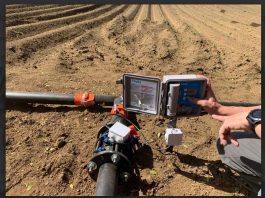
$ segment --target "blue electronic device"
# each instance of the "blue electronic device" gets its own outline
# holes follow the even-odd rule
[[[206,86],[206,79],[196,75],[192,75],[188,74],[189,75],[166,75],[163,77],[162,86],[163,96],[162,103],[161,114],[169,117],[178,116],[195,116],[199,115],[201,111],[201,107],[191,102],[189,98],[203,98],[205,94]],[[165,108],[162,107],[165,106]]]

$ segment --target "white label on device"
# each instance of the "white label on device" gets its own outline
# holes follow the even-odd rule
[[[177,128],[168,128],[166,129],[165,138],[166,144],[169,146],[174,146],[181,145],[183,133],[182,133],[181,129]]]

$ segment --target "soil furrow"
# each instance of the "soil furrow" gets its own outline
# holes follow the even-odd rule
[[[146,20],[147,14],[142,14],[143,10],[141,8],[140,12],[134,20],[130,22],[125,19],[121,20],[112,21],[110,25],[107,26],[110,27],[102,31],[103,33],[102,38],[108,38],[103,42],[114,48],[120,61],[119,62],[115,69],[115,72],[133,72],[141,73],[148,70],[148,74],[155,74],[162,70],[166,70],[170,71],[175,70],[171,64],[165,64],[175,59],[176,45],[176,41],[174,37],[168,30],[166,24],[149,23],[150,20]],[[131,65],[126,71],[124,69],[124,65]],[[166,65],[162,69],[158,66],[162,64]],[[144,5],[146,11],[148,11],[148,5]],[[159,31],[154,31],[156,29]]]
[[[231,21],[226,22],[225,24],[220,22],[222,21],[216,17],[211,16],[213,15],[207,16],[207,13],[209,13],[209,10],[205,10],[204,6],[199,9],[197,7],[187,6],[181,6],[186,12],[187,13],[194,13],[192,14],[196,16],[198,23],[203,23],[203,21],[207,20],[207,25],[208,25],[215,28],[211,28],[216,30],[216,31],[225,33],[227,37],[229,37],[234,40],[235,40],[236,38],[237,42],[243,43],[249,47],[253,46],[253,43],[255,44],[254,46],[256,46],[258,51],[260,51],[260,46],[255,45],[260,41],[255,40],[247,31],[241,32],[237,30],[242,29],[242,27],[238,28],[236,24],[234,23],[240,23],[238,22],[231,23]],[[260,34],[256,34],[254,35],[258,35]]]
[[[129,20],[134,20],[138,13],[141,7],[141,5],[135,5],[131,7],[132,8],[130,9],[134,11],[128,11],[129,15],[128,13],[126,16]]]
[[[151,4],[149,4],[148,7],[147,20],[151,20],[152,12],[151,14],[152,9],[151,8]]]
[[[152,5],[152,21],[154,21],[160,23],[164,22],[165,20],[162,13],[159,5]]]
[[[179,17],[188,24],[193,27],[199,32],[205,36],[206,37],[210,39],[215,43],[219,42],[221,40],[224,48],[229,49],[235,50],[238,52],[240,52],[242,48],[249,48],[249,46],[245,43],[241,43],[227,36],[225,33],[218,30],[210,25],[205,23],[206,22],[199,22],[197,18],[198,17],[193,16],[192,14],[185,11],[179,6],[178,5],[177,10],[182,14],[178,14]],[[250,46],[253,48],[255,48],[255,46]]]
[[[137,9],[137,13],[136,16],[135,16],[130,29],[130,33],[128,34],[132,35],[136,33],[139,29],[143,23],[143,22],[147,20],[148,16],[148,5],[146,4],[141,4],[138,10]]]
[[[213,12],[213,16],[214,15],[211,20],[215,19],[213,20],[220,22],[224,22],[240,25],[246,25],[242,27],[239,28],[243,28],[247,30],[253,30],[252,26],[250,24],[253,22],[260,23],[260,17],[249,17],[248,13],[247,15],[247,10],[246,12],[242,12],[238,15],[237,16],[235,12],[229,11],[229,6],[221,7],[223,6],[210,6],[205,5],[201,7],[201,8],[204,14],[207,15],[211,16],[209,12]],[[190,8],[195,9],[196,9],[196,6],[190,6]],[[240,4],[238,8],[242,8],[241,7]],[[235,28],[238,28],[236,25]],[[238,9],[239,12],[240,9]]]
[[[6,28],[6,31],[7,41],[11,41],[25,38],[34,35],[38,34],[38,33],[54,29],[59,28],[83,21],[87,20],[92,19],[112,10],[113,9],[119,5],[107,5],[102,7],[101,7],[94,10],[90,12],[86,13],[79,14],[72,16],[65,17],[57,19],[54,19],[46,21],[34,23],[23,25]]]
[[[43,9],[35,11],[26,11],[21,13],[17,13],[11,14],[6,15],[6,26],[10,26],[19,25],[26,23],[31,23],[35,21],[36,22],[34,18],[40,15],[51,13],[57,13],[58,11],[62,11],[79,7],[83,7],[80,5],[67,5],[65,6]]]
[[[223,66],[223,62],[219,50],[214,47],[210,42],[204,39],[201,35],[179,18],[177,16],[172,8],[168,6],[161,6],[162,13],[168,22],[171,27],[171,29],[175,34],[176,38],[178,41],[179,48],[178,53],[178,65],[182,65],[180,70],[188,72],[192,72],[192,73],[201,71],[203,73],[210,73],[210,71],[214,70],[216,74]],[[189,55],[192,54],[192,56]]]
[[[17,41],[11,42],[7,42],[7,50],[13,54],[7,57],[7,61],[12,62],[12,57],[15,56],[25,61],[36,51],[42,49],[61,43],[81,35],[88,29],[94,28],[98,26],[107,21],[112,20],[116,16],[124,11],[128,6],[128,5],[124,6],[120,6],[92,20],[84,21],[71,25],[67,26],[67,29],[61,28],[51,31],[42,33],[35,36],[30,37],[23,39],[19,42]]]
[[[148,17],[148,5],[147,4],[143,4],[141,7],[141,8],[137,16],[137,20],[140,24],[144,19],[145,21]]]
[[[6,9],[18,9],[29,6],[26,4],[7,4],[6,7]]]
[[[85,65],[78,68],[85,73],[88,66],[93,73],[100,73],[103,75],[101,68],[96,68],[92,65],[97,64],[94,62],[101,62],[98,64],[105,64],[105,62],[109,62],[108,71],[113,71],[112,58],[116,56],[117,53],[112,43],[109,43],[108,37],[113,37],[112,33],[118,37],[122,35],[127,29],[127,23],[135,18],[140,7],[140,5],[130,5],[128,8],[113,20],[104,24],[104,26],[100,26],[92,31],[89,31],[83,35],[78,38],[74,39],[73,44],[68,46],[68,48],[73,45],[74,49],[78,51],[80,55],[79,57],[80,61],[85,63]],[[63,53],[61,57],[62,60],[67,60],[66,56],[70,55]],[[113,77],[107,76],[104,76],[105,81],[106,80]],[[60,68],[67,72],[64,68]],[[69,50],[72,51],[74,50]]]
[[[128,31],[134,31],[135,28],[132,27],[132,24],[134,24],[135,20],[138,21],[139,13],[142,7],[141,5],[132,5],[134,6],[130,6],[122,15],[111,21],[107,23],[105,27],[100,30],[102,39],[105,39],[107,43],[107,40],[108,42],[110,38],[115,37],[119,37],[119,35],[123,35]]]
[[[48,4],[50,5],[29,5],[22,8],[14,9],[6,9],[6,14],[17,13],[28,11],[39,10],[48,8],[59,7],[64,5],[52,4]]]
[[[261,19],[259,15],[256,13],[261,13],[261,6],[259,5],[246,5],[242,4],[244,5],[229,5],[225,8],[225,13],[230,14],[231,18],[236,18],[240,19],[241,17],[245,20],[247,21],[251,19],[251,18],[256,19]],[[223,9],[222,6],[218,5],[217,6],[217,7],[221,7],[222,10]],[[248,16],[244,14],[246,14],[247,12]],[[235,11],[236,9],[236,13]]]
[[[222,50],[222,52],[226,57],[225,64],[231,66],[227,67],[224,67],[225,71],[230,75],[235,75],[235,79],[239,78],[236,71],[241,70],[249,73],[249,76],[255,75],[256,72],[260,73],[260,54],[259,45],[252,44],[246,41],[243,41],[239,38],[242,36],[232,38],[226,35],[224,28],[223,32],[216,27],[212,27],[212,25],[209,25],[210,21],[207,24],[198,20],[197,18],[190,13],[182,11],[178,5],[178,10],[182,13],[178,16],[192,26],[205,37],[216,45],[218,44],[219,50]],[[246,55],[241,49],[248,49],[248,54]],[[249,71],[249,66],[251,63],[253,69]],[[235,57],[234,53],[238,54]],[[188,16],[189,20],[186,20]],[[257,84],[254,81],[253,84]],[[237,34],[240,35],[240,33]]]
[[[40,21],[47,20],[69,16],[82,13],[91,11],[104,5],[87,5],[89,6],[84,6],[77,8],[73,8],[75,9],[68,10],[61,12],[54,13],[50,14],[46,14],[36,17],[36,19]]]

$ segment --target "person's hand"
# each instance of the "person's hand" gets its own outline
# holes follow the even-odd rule
[[[239,130],[250,131],[251,129],[251,127],[247,119],[246,118],[249,112],[250,111],[246,111],[244,112],[238,113],[230,116],[226,116],[218,115],[213,114],[212,117],[217,120],[222,121],[223,123],[219,130],[219,133],[220,143],[225,146],[227,143],[227,141],[231,141],[234,145],[239,146],[239,144],[237,140],[231,137],[231,130]]]
[[[212,89],[210,81],[207,77],[204,76],[199,74],[200,75],[197,75],[198,78],[202,78],[207,80],[206,93],[204,98],[203,99],[191,98],[190,99],[193,103],[198,105],[202,107],[207,113],[211,115],[214,114],[218,114],[218,110],[222,105],[218,103],[218,102]]]

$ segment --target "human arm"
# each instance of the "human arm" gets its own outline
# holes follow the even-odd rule
[[[254,109],[261,108],[261,105],[248,107],[236,106],[225,106],[221,105],[220,109],[219,107],[217,114],[218,113],[217,115],[224,115],[228,116],[233,115],[239,113],[248,111],[248,112]]]
[[[261,138],[261,124],[257,124],[255,127],[255,132],[258,137]]]
[[[205,111],[211,115],[215,114],[216,115],[223,115],[228,116],[243,112],[252,110],[257,108],[261,108],[261,105],[257,106],[248,107],[236,106],[225,106],[220,104],[216,98],[216,97],[213,91],[210,80],[206,77],[202,75],[197,75],[197,77],[201,78],[206,79],[207,82],[206,91],[205,97],[203,99],[191,98],[190,99],[192,102],[202,107]]]
[[[222,121],[223,123],[219,130],[219,134],[220,142],[222,145],[226,145],[228,140],[229,141],[237,146],[239,146],[239,144],[235,138],[234,140],[231,136],[232,129],[233,130],[238,130],[249,131],[253,130],[250,123],[249,122],[246,118],[249,113],[249,111],[245,111],[230,116],[216,115],[212,115],[213,118],[217,120]],[[261,124],[257,124],[255,127],[255,131],[257,135],[257,136],[261,138]]]

